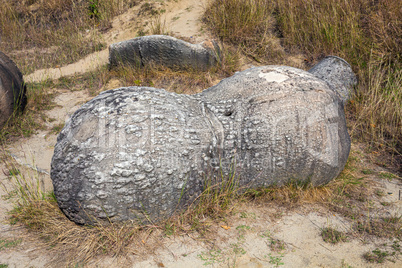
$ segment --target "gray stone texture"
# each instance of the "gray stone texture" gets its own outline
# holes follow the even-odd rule
[[[151,36],[145,36],[132,39],[113,44],[109,46],[109,63],[111,67],[123,64],[127,64],[135,66],[144,66],[152,64],[159,65],[175,69],[187,69],[191,68],[195,70],[206,70],[218,63],[219,46],[213,41],[205,41],[199,44],[192,44],[173,37],[161,35],[153,35]]]
[[[294,68],[282,66],[265,66],[245,70],[223,80],[219,84],[194,95],[181,95],[160,89],[141,87],[120,88],[104,92],[87,103],[75,112],[59,135],[51,165],[51,176],[59,206],[70,219],[81,224],[90,224],[108,219],[112,221],[135,219],[143,220],[147,217],[152,220],[164,219],[187,206],[202,192],[205,181],[212,178],[219,181],[222,176],[229,176],[234,169],[239,174],[236,178],[240,187],[251,188],[285,184],[292,181],[322,185],[337,177],[344,167],[350,150],[350,139],[347,131],[342,101],[327,83],[308,72]]]
[[[343,59],[339,57],[335,56],[327,56],[316,65],[308,71],[313,74],[317,77],[323,80],[329,84],[330,88],[337,92],[344,103],[350,98],[351,91],[353,87],[357,85],[357,79],[351,68],[350,64]]]
[[[15,110],[19,110],[22,111],[25,107],[27,101],[25,93],[26,93],[26,87],[23,81],[22,75],[20,71],[13,61],[6,55],[0,51],[0,129],[3,128],[4,124],[8,121],[10,117]]]

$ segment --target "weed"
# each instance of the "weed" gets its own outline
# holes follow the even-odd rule
[[[53,126],[49,132],[49,133],[56,134],[60,133],[60,132],[63,128],[64,127],[64,123],[60,123],[58,124],[54,126]]]
[[[326,227],[321,229],[321,235],[324,241],[328,243],[336,244],[340,242],[344,242],[348,239],[347,238],[346,234],[335,229],[331,227]]]
[[[6,264],[0,263],[0,268],[8,268],[9,267],[8,264]]]
[[[265,255],[266,259],[268,256],[269,260],[269,264],[270,263],[274,265],[276,266],[274,267],[280,267],[278,266],[284,265],[284,262],[282,261],[284,256],[284,254],[276,255],[278,256],[272,255],[270,252],[266,257]]]
[[[372,263],[383,263],[389,255],[390,254],[386,251],[383,251],[377,248],[371,252],[368,252],[363,254],[363,258]]]
[[[162,22],[162,18],[159,14],[159,16],[154,16],[150,23],[150,30],[151,34],[156,35],[169,35],[169,31],[166,24],[166,20],[163,20]]]
[[[379,189],[377,189],[376,191],[375,189],[375,193],[378,197],[382,197],[386,195],[385,194],[384,191],[383,191]]]
[[[240,225],[235,228],[238,230],[249,230],[252,228],[250,226],[244,225]]]
[[[363,169],[361,172],[366,175],[373,174],[374,173],[373,170],[369,169]]]
[[[284,241],[276,238],[273,238],[271,232],[267,230],[263,234],[259,235],[264,238],[268,238],[269,244],[270,249],[275,252],[281,252],[286,249],[286,245]]]
[[[176,228],[174,224],[172,223],[167,222],[165,225],[164,231],[167,236],[170,236],[175,234],[176,232]]]
[[[252,212],[253,213],[240,212],[240,218],[249,218],[251,217],[252,219],[256,219],[256,214]]]
[[[401,252],[401,247],[398,240],[394,240],[393,244],[391,245],[392,249],[396,252],[400,252],[399,253]]]
[[[204,263],[203,265],[211,265],[216,263],[220,263],[224,261],[225,259],[222,255],[222,251],[220,250],[211,250],[208,252],[202,252],[201,254],[197,255]]]
[[[378,174],[380,175],[379,176],[382,178],[392,181],[392,179],[397,178],[398,178],[398,176],[394,174],[387,172],[382,172]]]
[[[21,239],[13,240],[4,239],[0,239],[0,251],[4,249],[15,247],[21,243],[22,241]]]
[[[343,259],[341,264],[341,268],[352,268],[352,266],[346,263],[344,259]]]
[[[90,18],[99,19],[100,17],[99,5],[99,1],[97,0],[89,0],[88,8],[89,12],[89,14]]]
[[[236,255],[243,255],[247,253],[247,251],[242,247],[242,243],[238,243],[240,242],[231,244],[231,248],[233,249],[233,253]]]

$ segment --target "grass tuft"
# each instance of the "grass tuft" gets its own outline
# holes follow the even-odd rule
[[[243,53],[250,56],[255,60],[259,62],[266,59],[281,58],[283,51],[277,49],[276,40],[274,31],[275,21],[273,14],[274,10],[274,6],[272,1],[262,0],[217,0],[211,2],[206,9],[203,20],[207,24],[211,31],[223,41],[239,47]]]
[[[347,236],[344,233],[337,230],[331,227],[326,227],[321,229],[321,235],[324,241],[328,243],[335,244],[339,243],[340,242],[344,242],[347,240]]]

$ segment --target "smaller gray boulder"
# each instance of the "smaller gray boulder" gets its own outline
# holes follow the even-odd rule
[[[13,112],[18,110],[22,112],[25,107],[27,102],[26,93],[26,87],[23,81],[23,77],[20,71],[16,65],[8,56],[1,52],[0,53],[0,129],[2,129],[13,113]]]
[[[206,70],[216,65],[218,61],[219,47],[214,41],[205,41],[199,44],[192,44],[173,37],[161,35],[153,35],[151,36],[145,36],[116,43],[109,46],[109,61],[110,67],[117,66],[120,64],[127,64],[137,66],[145,66],[150,64],[154,64],[176,69],[187,69],[191,68],[197,70]]]
[[[357,84],[357,79],[349,63],[343,59],[339,57],[335,56],[327,56],[317,64],[308,71],[320,79],[321,79],[328,83],[331,89],[337,93],[344,103],[349,100],[351,91]]]

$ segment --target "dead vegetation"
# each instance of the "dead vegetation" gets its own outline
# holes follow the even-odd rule
[[[100,34],[110,28],[112,18],[139,3],[140,0],[125,1],[121,0],[107,0],[103,1],[93,0],[50,0],[46,1],[36,0],[1,0],[0,21],[0,50],[12,57],[25,75],[37,69],[57,67],[74,62],[91,53],[105,48],[105,44]]]
[[[352,64],[359,77],[359,85],[346,109],[351,133],[355,139],[368,142],[364,155],[371,155],[372,150],[392,152],[388,164],[401,156],[402,84],[401,59],[401,12],[397,1],[380,1],[358,0],[345,1],[327,0],[322,1],[282,0],[215,0],[208,6],[204,20],[223,45],[223,60],[217,68],[208,72],[179,72],[152,66],[141,68],[122,66],[111,71],[105,66],[96,71],[73,77],[64,77],[57,81],[29,84],[27,112],[17,120],[11,120],[10,125],[2,130],[1,135],[8,143],[13,138],[29,135],[42,126],[41,112],[52,107],[52,89],[87,90],[93,96],[105,89],[110,81],[117,80],[120,86],[145,86],[160,87],[178,93],[195,93],[238,71],[240,53],[261,64],[284,64],[289,55],[303,55],[305,68],[311,66],[324,55],[333,54],[343,57]],[[79,226],[69,221],[58,208],[53,194],[43,192],[35,174],[27,175],[17,171],[21,168],[7,160],[10,182],[14,182],[16,208],[11,213],[11,223],[27,226],[63,264],[87,263],[100,256],[125,256],[152,252],[159,246],[157,241],[164,236],[190,234],[205,242],[215,236],[214,228],[223,222],[227,224],[239,203],[258,204],[283,207],[289,210],[312,204],[320,206],[347,219],[353,227],[345,234],[323,227],[324,237],[332,243],[344,241],[344,237],[367,239],[374,237],[402,240],[402,220],[400,216],[383,213],[388,204],[381,201],[382,193],[376,189],[374,177],[389,178],[359,164],[366,159],[355,151],[351,156],[345,169],[337,179],[323,187],[315,187],[295,181],[281,188],[273,187],[242,192],[236,186],[236,175],[230,176],[219,183],[210,181],[203,193],[191,207],[165,221],[141,226],[137,222],[91,226]],[[75,61],[91,52],[104,48],[100,33],[108,29],[112,17],[138,2],[114,0],[102,1],[48,1],[43,6],[37,1],[0,1],[3,7],[0,11],[0,49],[11,54],[26,74],[39,68],[53,67]],[[147,4],[141,9],[155,17],[154,32],[166,32],[162,21]],[[365,256],[368,261],[383,262],[389,255],[379,248]],[[391,179],[400,179],[395,174]]]
[[[16,208],[10,212],[10,223],[25,226],[42,241],[45,247],[53,253],[55,261],[64,265],[83,264],[90,262],[102,256],[113,256],[129,260],[129,255],[144,256],[153,252],[163,245],[158,242],[165,236],[190,236],[197,240],[206,242],[216,240],[216,228],[231,226],[231,218],[240,211],[236,209],[243,203],[249,208],[255,205],[282,207],[281,211],[293,211],[309,205],[322,207],[345,218],[350,224],[350,229],[345,233],[332,228],[322,226],[322,238],[329,243],[338,243],[357,238],[366,241],[376,237],[394,241],[402,241],[402,220],[400,216],[384,214],[386,205],[381,200],[383,193],[379,192],[375,182],[370,177],[377,174],[364,175],[365,170],[362,165],[365,161],[359,151],[354,151],[345,169],[339,177],[325,186],[316,187],[306,184],[291,183],[281,188],[273,187],[245,191],[237,186],[238,175],[234,172],[218,181],[207,180],[203,193],[184,211],[179,211],[169,219],[158,222],[141,223],[134,221],[104,224],[100,222],[92,226],[80,226],[68,220],[58,207],[53,193],[44,192],[38,174],[22,172],[21,167],[12,162],[10,158],[4,157],[9,171],[9,182],[15,185],[9,195],[16,201]],[[271,240],[274,248],[281,241],[280,248],[284,247],[282,241]],[[272,215],[273,218],[281,215]]]

